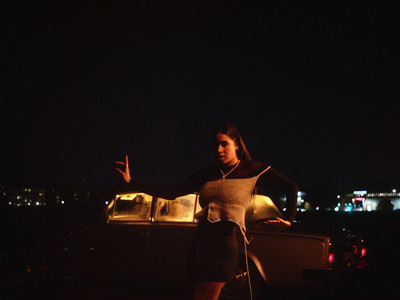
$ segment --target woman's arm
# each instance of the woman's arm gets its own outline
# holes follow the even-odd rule
[[[274,169],[270,168],[267,172],[261,175],[258,181],[257,185],[263,185],[271,187],[278,190],[286,195],[286,210],[284,213],[285,219],[291,223],[294,219],[297,211],[297,200],[298,186],[291,180],[285,176]]]
[[[128,187],[132,190],[145,193],[154,196],[163,198],[169,200],[173,200],[177,197],[197,192],[197,189],[191,188],[192,184],[190,181],[182,181],[175,184],[163,186],[164,185],[158,185],[141,182],[136,181],[132,182],[132,180]]]
[[[128,155],[126,155],[125,160],[125,162],[120,161],[116,161],[115,164],[120,165],[122,166],[124,170],[122,170],[118,168],[115,169],[121,174],[123,179],[126,183],[130,183],[131,179],[129,167],[129,164]]]
[[[191,193],[197,192],[201,185],[201,181],[200,177],[196,174],[184,180],[172,185],[164,186],[146,183],[135,181],[137,180],[132,180],[130,173],[128,155],[125,156],[125,162],[119,161],[114,162],[118,165],[122,166],[122,171],[119,167],[115,169],[121,174],[123,179],[128,185],[130,189],[136,191],[145,193],[150,195],[172,200],[179,196],[185,195]]]

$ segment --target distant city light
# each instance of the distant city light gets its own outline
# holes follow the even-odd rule
[[[358,195],[362,196],[368,193],[367,192],[366,190],[361,190],[359,191],[354,191],[353,193],[354,195]]]
[[[353,194],[356,195],[363,196],[367,194],[368,192],[366,190],[363,190],[359,191],[354,191]]]
[[[352,211],[352,207],[351,204],[346,204],[344,210],[346,212],[351,212]]]

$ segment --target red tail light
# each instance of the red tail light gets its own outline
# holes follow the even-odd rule
[[[332,253],[330,253],[328,257],[328,261],[331,265],[333,263],[334,259],[334,254]]]
[[[364,248],[361,249],[360,257],[364,257],[366,253],[366,249]]]

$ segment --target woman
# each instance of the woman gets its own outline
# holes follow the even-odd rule
[[[194,293],[194,299],[217,299],[225,283],[233,277],[239,255],[236,237],[236,229],[241,230],[244,236],[245,228],[245,212],[256,187],[265,186],[278,189],[286,194],[286,206],[285,219],[278,218],[267,222],[279,229],[284,229],[290,226],[296,214],[297,194],[298,189],[296,184],[269,166],[252,160],[239,131],[232,124],[225,124],[218,127],[213,134],[212,140],[218,165],[205,168],[187,179],[172,186],[162,187],[131,181],[127,155],[125,162],[115,162],[124,167],[124,171],[117,168],[131,189],[168,199],[174,199],[179,196],[195,192],[199,193],[202,210],[196,214],[198,224],[191,253],[190,270],[195,273],[197,282]]]

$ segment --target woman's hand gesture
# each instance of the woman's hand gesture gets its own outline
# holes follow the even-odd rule
[[[118,168],[115,169],[122,175],[122,176],[125,182],[129,183],[131,180],[131,178],[129,168],[128,155],[126,155],[125,162],[120,161],[116,161],[115,164],[123,166],[125,170],[124,171]]]

